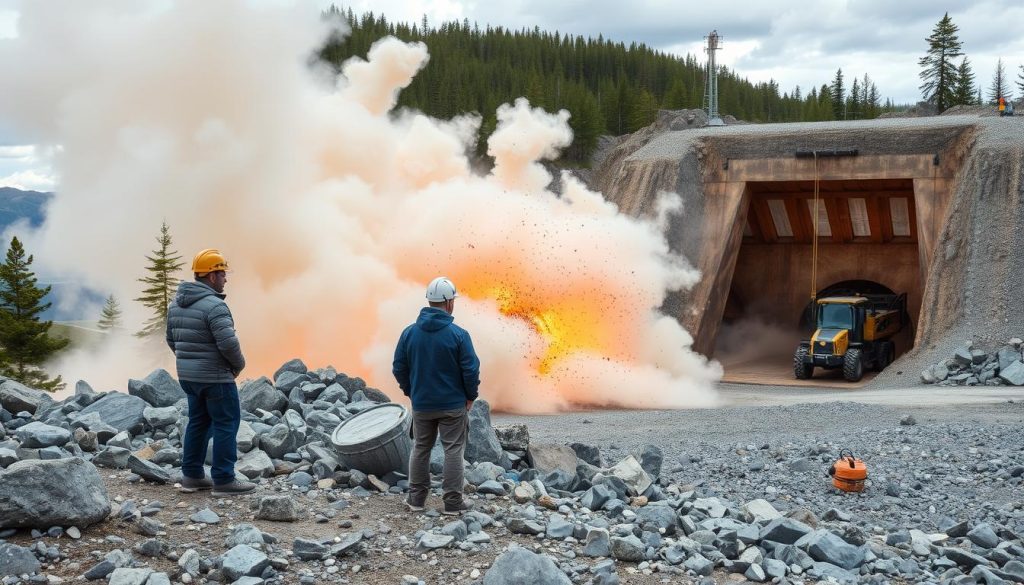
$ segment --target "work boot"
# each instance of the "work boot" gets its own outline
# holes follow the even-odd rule
[[[212,495],[216,497],[227,497],[249,493],[255,490],[256,484],[246,481],[236,480],[226,484],[214,485],[212,489]]]
[[[183,477],[181,483],[181,488],[178,490],[183,493],[193,493],[200,490],[210,490],[213,486],[213,482],[208,478],[199,478]]]
[[[459,502],[445,502],[443,512],[444,515],[456,516],[473,509],[471,505],[462,500],[457,501]]]
[[[421,512],[425,510],[425,501],[414,501],[411,497],[406,500],[406,506],[410,512]]]

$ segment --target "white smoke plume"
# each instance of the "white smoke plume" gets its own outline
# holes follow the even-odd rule
[[[689,350],[693,339],[674,320],[656,312],[668,290],[691,286],[700,275],[671,253],[657,225],[618,214],[614,206],[565,175],[562,198],[546,190],[550,177],[537,160],[553,157],[572,140],[566,113],[548,114],[520,99],[499,109],[499,126],[488,144],[496,165],[487,177],[473,174],[466,154],[480,123],[475,115],[440,122],[415,112],[393,112],[398,93],[428,61],[426,46],[382,38],[365,59],[350,60],[339,79],[309,62],[331,30],[315,11],[237,0],[66,2],[23,2],[17,39],[0,40],[0,75],[7,83],[0,116],[17,124],[22,137],[43,147],[61,147],[53,162],[60,184],[45,225],[28,239],[27,247],[48,269],[120,298],[130,324],[147,316],[133,299],[161,222],[165,220],[186,263],[199,248],[219,247],[233,265],[226,290],[249,366],[243,376],[269,375],[285,360],[299,356],[312,368],[331,365],[401,398],[390,371],[394,343],[424,303],[424,285],[439,274],[452,278],[461,291],[455,319],[471,332],[483,365],[481,395],[500,411],[549,412],[585,406],[668,408],[713,406],[721,368]],[[102,389],[124,388],[126,380],[150,371],[137,345],[122,339],[115,347],[72,356],[53,366],[72,381],[82,377]],[[678,208],[678,199],[667,198],[661,209]],[[161,365],[173,369],[169,351]]]

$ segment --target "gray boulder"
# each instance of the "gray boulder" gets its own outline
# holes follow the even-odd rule
[[[848,570],[858,568],[864,561],[864,550],[848,543],[838,536],[827,530],[818,530],[799,539],[794,545],[805,550],[815,560],[838,566]]]
[[[286,371],[275,377],[274,382],[276,388],[283,393],[287,394],[297,387],[303,382],[307,381],[308,377],[305,373],[301,373],[290,371]]]
[[[495,426],[494,429],[500,445],[504,450],[511,451],[527,451],[530,442],[528,429],[525,424],[508,424]]]
[[[108,585],[146,585],[154,573],[153,569],[147,568],[129,568],[123,567],[114,570],[109,577]]]
[[[45,424],[41,422],[34,421],[16,429],[12,432],[20,440],[23,447],[30,448],[40,448],[52,446],[61,446],[67,443],[71,438],[71,433],[66,429]]]
[[[785,544],[792,544],[796,542],[804,536],[813,532],[811,527],[794,519],[782,517],[774,519],[762,528],[759,536],[761,540],[768,540]]]
[[[607,529],[599,528],[592,528],[587,531],[586,542],[583,550],[583,554],[589,557],[606,557],[610,556],[610,537]]]
[[[159,466],[147,460],[131,455],[128,460],[128,466],[129,470],[144,479],[160,484],[168,483],[170,480],[170,474],[165,470]]]
[[[262,534],[253,524],[242,523],[235,526],[229,533],[225,540],[225,545],[232,548],[239,545],[260,545],[264,544],[264,539]]]
[[[344,387],[337,383],[329,384],[318,399],[330,403],[346,403],[348,400],[348,392]]]
[[[489,405],[484,399],[479,399],[474,402],[469,414],[469,433],[464,458],[471,463],[486,461],[502,465],[504,454],[491,423]]]
[[[664,457],[661,449],[653,445],[647,445],[643,447],[640,457],[641,466],[650,477],[656,479],[660,477]]]
[[[4,380],[0,386],[0,406],[11,413],[16,413],[24,411],[34,414],[41,408],[47,406],[53,402],[51,397],[45,392],[33,389],[13,380]]]
[[[122,469],[127,467],[132,452],[127,449],[114,446],[107,446],[92,459],[93,464],[103,467],[115,469]]]
[[[276,382],[284,372],[291,372],[304,375],[308,373],[308,368],[301,359],[296,358],[287,362],[280,367],[275,372],[273,377]]]
[[[305,433],[284,423],[275,425],[268,433],[260,435],[259,440],[259,447],[271,457],[279,459],[283,458],[285,454],[295,452],[305,443]]]
[[[144,409],[143,414],[144,419],[150,428],[157,429],[165,427],[177,423],[181,415],[177,408],[172,405],[167,407],[148,407]]]
[[[473,467],[465,472],[465,480],[473,485],[478,486],[486,482],[496,480],[505,470],[501,467],[492,463],[487,462],[484,462],[473,465]]]
[[[235,470],[249,479],[254,479],[260,477],[269,477],[273,475],[275,469],[272,461],[268,455],[262,450],[254,449],[240,456],[236,463]]]
[[[506,551],[496,558],[484,576],[483,585],[521,585],[525,583],[540,585],[571,585],[572,581],[562,572],[550,557],[539,555],[521,547],[515,547]]]
[[[100,444],[104,444],[118,434],[118,430],[104,422],[98,413],[93,412],[88,414],[74,413],[69,416],[70,427],[74,430],[77,429],[83,429],[96,434],[97,440]]]
[[[599,510],[610,499],[617,497],[616,493],[610,486],[603,484],[595,485],[585,492],[581,499],[581,505],[591,510]]]
[[[999,378],[1009,385],[1020,386],[1024,385],[1024,362],[1017,360],[999,372]]]
[[[610,547],[611,557],[615,559],[630,562],[642,562],[645,558],[645,547],[642,541],[635,536],[631,535],[624,537],[615,537],[610,539]]]
[[[676,514],[674,509],[668,506],[662,505],[647,505],[636,510],[636,515],[635,524],[639,525],[642,530],[657,532],[664,529],[664,534],[669,535],[674,535],[676,528]]]
[[[257,577],[270,565],[270,560],[264,553],[244,544],[239,544],[223,555],[222,560],[222,570],[224,574],[231,582],[243,577]]]
[[[102,422],[120,431],[127,431],[134,434],[142,430],[145,423],[143,412],[149,403],[139,397],[119,392],[110,392],[80,411],[80,417],[96,413]]]
[[[101,521],[110,513],[110,501],[102,479],[94,466],[79,457],[48,461],[30,460],[16,462],[0,473],[0,528],[14,528],[25,527],[47,529],[52,526],[75,526],[83,528]]]
[[[989,523],[980,523],[967,533],[967,538],[977,546],[987,549],[994,549],[998,545],[1000,541],[998,536]]]
[[[156,369],[142,380],[130,379],[128,385],[129,394],[141,398],[150,405],[158,408],[172,406],[180,400],[185,399],[186,395],[178,381],[176,380],[164,369]]]
[[[298,504],[289,496],[268,496],[263,498],[259,501],[256,519],[283,522],[293,522],[299,519],[301,510]]]
[[[295,556],[304,561],[309,561],[325,559],[328,555],[330,551],[330,547],[319,542],[312,540],[301,538],[296,538],[293,543],[292,549]]]
[[[267,377],[261,377],[257,379],[248,381],[240,388],[239,395],[242,411],[253,413],[260,409],[269,412],[277,411],[282,412],[288,404],[287,396],[275,387]]]
[[[0,575],[11,576],[16,576],[24,574],[32,574],[40,571],[41,565],[32,552],[28,549],[12,544],[4,543],[0,543]]]
[[[578,443],[571,443],[569,446],[576,454],[579,459],[595,467],[603,467],[602,459],[599,447],[595,446]]]
[[[539,474],[546,475],[556,470],[561,470],[567,473],[570,477],[575,476],[578,463],[575,451],[566,445],[534,443],[530,445],[528,452],[528,459],[532,467],[536,468]]]

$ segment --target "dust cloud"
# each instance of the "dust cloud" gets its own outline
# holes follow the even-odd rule
[[[49,271],[74,277],[87,287],[118,296],[132,327],[147,317],[134,298],[162,221],[166,220],[185,262],[200,248],[219,247],[232,265],[226,290],[249,366],[242,377],[269,376],[280,363],[299,356],[312,368],[331,365],[401,398],[390,371],[394,341],[424,303],[424,285],[439,274],[454,279],[462,297],[455,307],[456,320],[471,332],[483,365],[481,394],[498,410],[533,414],[585,407],[681,408],[714,406],[721,367],[691,351],[692,338],[677,322],[657,312],[667,292],[693,286],[700,274],[669,250],[658,221],[680,209],[677,196],[663,195],[662,217],[641,221],[619,214],[615,207],[568,175],[560,176],[562,196],[547,190],[552,177],[537,161],[552,158],[572,140],[565,112],[547,113],[519,99],[498,109],[499,126],[488,144],[496,166],[486,177],[472,172],[467,154],[481,121],[473,114],[442,122],[411,111],[394,111],[397,95],[430,60],[425,46],[387,38],[345,65],[341,76],[310,64],[317,47],[338,28],[309,7],[238,1],[66,2],[22,3],[18,38],[0,40],[0,74],[9,88],[0,104],[0,117],[14,122],[21,137],[42,147],[60,147],[53,163],[60,182],[45,224],[28,238],[27,247]],[[101,390],[119,388],[158,365],[174,370],[169,352],[156,354],[125,334],[105,346],[72,354],[52,367],[72,382],[82,377]]]

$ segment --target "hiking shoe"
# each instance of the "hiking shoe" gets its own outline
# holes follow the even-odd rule
[[[472,506],[464,501],[460,501],[456,503],[445,502],[443,512],[443,514],[452,516],[459,515],[467,511],[472,510]]]
[[[421,512],[425,510],[425,502],[421,502],[417,503],[413,502],[410,498],[405,501],[407,507],[410,512]]]
[[[213,486],[213,482],[208,478],[199,478],[183,477],[179,491],[183,493],[193,493],[200,490],[210,490]]]
[[[249,493],[255,490],[256,484],[249,482],[236,480],[226,484],[214,485],[212,489],[212,495],[219,497],[225,496],[226,497]]]

